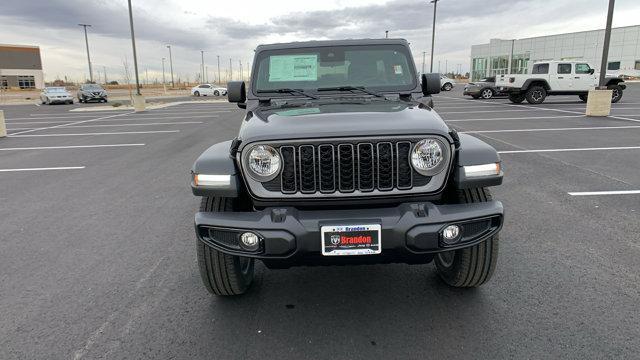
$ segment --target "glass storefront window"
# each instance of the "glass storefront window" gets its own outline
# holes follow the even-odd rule
[[[35,81],[34,76],[18,76],[18,86],[22,89],[31,89],[35,88]]]
[[[473,58],[472,61],[472,69],[471,73],[472,81],[476,81],[487,76],[487,67],[488,63],[486,58]]]

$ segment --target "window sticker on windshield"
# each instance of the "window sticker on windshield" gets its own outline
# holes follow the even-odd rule
[[[317,81],[317,55],[283,55],[279,56],[270,56],[269,73],[269,81],[272,82],[297,81]]]
[[[403,71],[402,70],[402,66],[400,65],[395,65],[393,67],[394,69],[394,73],[397,75],[402,75]]]

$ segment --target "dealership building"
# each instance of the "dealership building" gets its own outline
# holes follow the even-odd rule
[[[530,73],[533,62],[555,60],[578,60],[588,62],[599,71],[601,62],[604,38],[604,30],[587,31],[520,39],[491,39],[489,44],[473,45],[471,49],[471,74],[472,80],[477,80],[483,77],[509,73],[525,74]],[[640,25],[612,28],[607,67],[607,74],[640,77]]]
[[[5,89],[40,89],[44,87],[44,82],[41,57],[39,47],[35,46],[15,45],[10,45],[0,44],[0,88]]]

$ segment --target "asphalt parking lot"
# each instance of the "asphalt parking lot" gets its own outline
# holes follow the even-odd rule
[[[195,158],[210,145],[234,137],[243,113],[228,103],[192,103],[144,112],[68,112],[74,106],[5,106],[9,136],[0,143],[0,358],[57,359],[62,358],[369,359],[373,358],[400,359],[453,358],[484,359],[635,358],[640,347],[640,149],[640,84],[631,84],[609,118],[583,117],[585,105],[574,96],[553,96],[540,106],[510,104],[507,99],[475,100],[461,96],[461,87],[435,96],[435,110],[458,131],[472,133],[494,146],[502,154],[505,184],[493,190],[494,197],[503,201],[507,213],[497,270],[491,282],[476,290],[451,290],[438,279],[433,265],[389,265],[297,268],[271,271],[258,264],[254,287],[241,298],[214,298],[201,285],[196,259],[193,215],[200,202],[189,191],[189,170]]]

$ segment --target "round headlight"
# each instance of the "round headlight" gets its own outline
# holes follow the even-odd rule
[[[415,145],[411,154],[411,162],[414,169],[419,173],[425,176],[432,176],[441,172],[446,165],[447,151],[442,142],[434,139],[423,139]]]
[[[280,156],[276,149],[268,145],[256,145],[247,154],[246,161],[249,173],[255,180],[263,182],[264,181],[268,181],[274,178],[280,169],[281,161]]]

